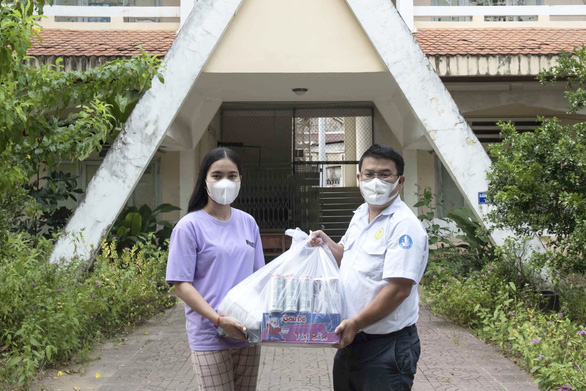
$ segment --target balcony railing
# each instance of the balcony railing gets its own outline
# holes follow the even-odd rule
[[[126,25],[124,28],[139,29],[165,29],[169,28],[178,29],[181,15],[181,7],[176,6],[96,6],[54,5],[54,6],[44,6],[44,14],[48,17],[41,22],[44,27],[53,28],[72,28],[74,27],[104,29],[109,27],[114,28]]]
[[[546,5],[524,6],[520,5],[514,6],[413,6],[413,0],[397,0],[397,7],[403,18],[412,30],[419,28],[436,28],[447,27],[451,28],[466,27],[572,27],[586,27],[586,5]]]
[[[397,0],[397,7],[404,20],[413,31],[418,28],[496,27],[586,27],[586,5],[548,5],[526,6],[414,6],[414,0]],[[180,6],[89,6],[65,5],[46,6],[44,12],[49,18],[42,22],[45,27],[60,28],[69,28],[73,27],[102,29],[110,27],[105,24],[117,25],[136,22],[142,26],[134,24],[125,28],[149,28],[153,29],[178,28],[180,23],[184,21],[194,4],[194,0],[181,0]]]

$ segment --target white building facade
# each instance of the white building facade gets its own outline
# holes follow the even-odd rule
[[[550,4],[545,1],[477,6],[475,2],[399,1],[397,7],[385,0],[368,2],[332,0],[324,1],[246,0],[217,3],[208,1],[101,6],[92,4],[48,6],[43,45],[30,51],[45,63],[64,55],[68,68],[83,69],[111,58],[129,56],[137,42],[157,53],[167,53],[165,85],[155,84],[137,106],[119,141],[113,145],[102,168],[96,170],[100,157],[70,169],[82,173],[88,194],[67,229],[71,231],[86,229],[89,244],[94,243],[89,232],[100,236],[127,202],[166,202],[180,206],[183,212],[165,216],[174,221],[185,211],[203,154],[220,144],[230,146],[242,156],[246,166],[244,180],[250,179],[239,206],[255,215],[263,232],[281,232],[295,224],[304,229],[324,228],[338,235],[359,198],[356,194],[356,161],[371,143],[389,144],[401,150],[406,160],[406,184],[402,197],[412,206],[423,188],[430,187],[443,201],[439,213],[467,204],[482,218],[487,207],[478,203],[478,194],[487,188],[485,174],[491,165],[485,147],[499,140],[497,120],[512,120],[523,130],[536,127],[536,115],[557,116],[568,122],[584,120],[584,113],[566,115],[562,85],[540,86],[535,80],[536,73],[555,64],[558,53],[586,43],[586,5],[572,0]],[[115,212],[100,211],[100,205],[115,199]],[[113,162],[126,162],[124,173],[115,171]],[[57,256],[66,256],[72,247],[63,244]]]

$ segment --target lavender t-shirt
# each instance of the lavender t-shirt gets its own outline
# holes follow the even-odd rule
[[[264,256],[258,227],[253,217],[242,211],[232,208],[230,218],[224,222],[216,219],[203,210],[192,212],[183,217],[176,225],[171,235],[166,275],[167,282],[190,282],[216,312],[220,303],[230,289],[264,265]],[[185,305],[186,327],[189,343],[192,350],[206,351],[228,349],[248,346],[244,341],[219,336],[214,324]]]

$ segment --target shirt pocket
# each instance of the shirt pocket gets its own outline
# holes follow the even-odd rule
[[[375,280],[381,280],[383,271],[386,248],[384,241],[368,241],[363,244],[362,248],[363,252],[360,260],[359,271],[363,274]]]
[[[348,250],[352,249],[353,246],[356,241],[355,237],[354,239],[351,240],[346,242],[344,246],[344,251],[348,251]]]

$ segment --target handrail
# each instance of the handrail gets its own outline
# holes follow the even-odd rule
[[[146,18],[150,17],[171,18],[176,18],[180,17],[180,7],[176,6],[170,7],[161,6],[157,7],[127,6],[114,6],[110,7],[100,6],[66,6],[54,5],[54,6],[44,6],[44,15],[49,16],[74,17],[127,17]]]
[[[413,15],[419,17],[438,17],[455,16],[453,17],[466,16],[482,15],[489,16],[533,16],[537,15],[558,16],[582,16],[586,15],[586,5],[544,5],[540,6],[413,6]]]

